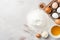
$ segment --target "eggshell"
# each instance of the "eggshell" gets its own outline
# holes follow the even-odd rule
[[[57,13],[53,13],[52,16],[54,18],[58,18],[59,17]]]
[[[52,10],[50,7],[46,7],[45,10],[46,13],[50,13]]]
[[[55,23],[57,24],[60,24],[60,19],[55,19]]]
[[[36,36],[38,38],[42,37],[41,36],[41,34],[37,33]]]
[[[57,10],[58,13],[60,13],[60,7],[58,7]]]
[[[56,2],[55,1],[52,5],[52,8],[55,9],[58,7],[58,3]]]

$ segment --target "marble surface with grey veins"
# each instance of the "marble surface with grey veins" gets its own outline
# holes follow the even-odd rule
[[[28,13],[32,10],[37,9],[40,2],[43,2],[47,4],[52,0],[0,0],[0,40],[24,40],[22,39],[29,40],[60,40],[60,39],[55,39],[51,37],[47,39],[42,39],[44,38],[38,39],[37,39],[33,36],[31,34],[24,32],[25,27],[24,26],[25,22],[26,24],[26,17]],[[48,28],[50,27],[46,27]],[[42,29],[44,29],[43,27]],[[49,19],[49,21],[50,21],[50,20]],[[47,30],[48,30],[49,29],[47,29]]]

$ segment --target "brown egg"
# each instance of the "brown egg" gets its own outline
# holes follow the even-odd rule
[[[45,6],[45,3],[40,3],[39,7],[42,8],[46,7]]]
[[[52,10],[50,7],[46,7],[45,10],[46,13],[50,13]]]
[[[60,0],[56,0],[59,2],[60,4]]]
[[[60,24],[60,19],[55,19],[55,23],[57,24]]]
[[[41,36],[41,34],[37,33],[36,36],[38,38],[42,37]]]
[[[45,6],[42,4],[41,3],[40,8],[43,8]]]

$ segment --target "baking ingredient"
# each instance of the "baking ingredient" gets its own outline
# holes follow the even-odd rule
[[[36,36],[37,38],[41,38],[41,34],[37,33]]]
[[[42,2],[40,5],[40,8],[44,8],[45,6],[44,2],[43,4]]]
[[[58,1],[59,4],[60,2],[60,0],[56,0]]]
[[[30,29],[34,30],[42,28],[46,26],[48,22],[47,19],[48,21],[48,16],[45,11],[44,13],[44,10],[38,9],[37,9],[35,10],[33,10],[28,13],[27,18],[27,24],[30,28]]]
[[[60,24],[60,19],[55,19],[55,23],[57,24]]]
[[[56,36],[60,35],[60,26],[53,26],[52,30],[51,28],[51,33],[55,36]]]
[[[58,7],[58,3],[56,2],[55,1],[52,5],[52,8],[55,9]]]
[[[60,13],[60,7],[58,7],[57,10],[58,13]]]
[[[52,10],[50,7],[46,7],[45,10],[46,13],[50,13]]]
[[[59,17],[57,13],[53,13],[52,16],[54,18],[58,18]]]
[[[43,38],[47,38],[48,36],[48,32],[47,31],[43,31],[41,35]]]

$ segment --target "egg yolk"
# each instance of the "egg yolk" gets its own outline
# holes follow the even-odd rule
[[[56,36],[60,35],[60,27],[59,26],[55,26],[51,29],[51,33]]]

